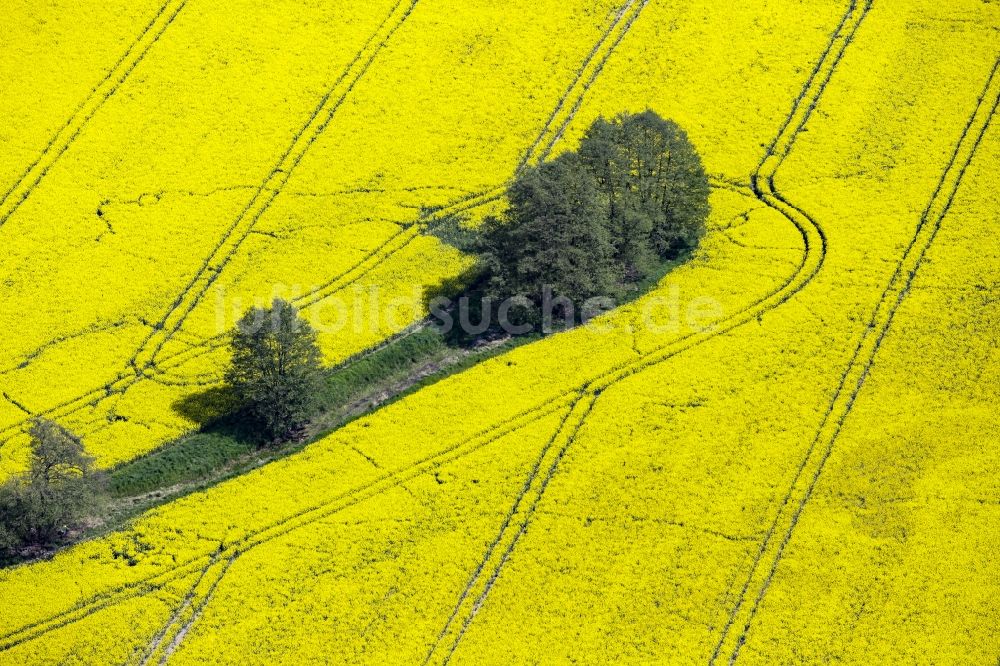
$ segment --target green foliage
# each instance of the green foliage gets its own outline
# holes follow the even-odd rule
[[[317,410],[316,396],[321,384],[321,357],[316,333],[291,304],[276,298],[270,308],[253,308],[244,315],[238,323],[231,340],[232,363],[225,377],[243,414],[252,421],[263,437],[272,442],[286,439],[307,423]]]
[[[579,156],[592,172],[608,204],[608,220],[615,243],[617,260],[624,270],[626,279],[635,279],[647,273],[654,257],[667,258],[694,247],[703,235],[709,208],[709,183],[699,156],[683,130],[675,123],[648,111],[639,114],[619,116],[610,121],[600,118],[590,127],[581,143]]]
[[[47,419],[35,419],[28,431],[31,438],[30,482],[40,487],[49,489],[79,478],[90,471],[93,460],[86,453],[81,439],[55,422]]]
[[[428,232],[442,242],[464,252],[472,254],[480,252],[482,248],[482,241],[480,235],[476,229],[467,225],[465,219],[459,215],[449,215],[428,227]]]
[[[323,411],[317,421],[330,430],[370,410],[366,403],[369,399],[390,397],[380,404],[384,405],[511,348],[514,342],[469,354],[447,346],[443,337],[434,328],[426,327],[390,342],[382,347],[324,371],[323,386],[318,395]],[[182,484],[211,483],[254,466],[264,456],[269,459],[286,455],[299,449],[301,443],[261,453],[244,431],[234,426],[231,418],[216,418],[206,423],[201,432],[185,436],[151,453],[123,464],[109,473],[109,488],[114,497],[132,497]],[[407,382],[418,368],[425,370],[433,363],[438,366],[415,383]],[[325,431],[319,431],[313,437],[320,438]],[[528,342],[522,338],[517,343]]]
[[[97,505],[101,487],[92,471],[92,459],[86,453],[81,439],[56,423],[46,419],[36,419],[29,429],[31,451],[30,466],[26,474],[10,479],[0,487],[0,549],[9,550],[25,546],[47,546],[58,540],[65,532],[78,524]]]
[[[238,415],[217,414],[213,409],[213,416],[205,421],[200,432],[185,436],[153,452],[125,463],[110,472],[108,486],[114,497],[130,497],[175,485],[207,479],[240,461],[246,462],[257,450],[255,434],[243,426]],[[320,418],[335,419],[350,402],[372,395],[391,390],[392,383],[407,378],[415,367],[431,362],[445,354],[447,349],[443,338],[431,328],[423,328],[333,368],[323,370],[314,401],[322,412]],[[205,392],[206,403],[230,405],[228,398],[211,389]]]
[[[568,153],[551,162],[524,171],[508,191],[509,209],[503,219],[492,218],[485,221],[482,230],[484,251],[482,259],[489,276],[486,287],[487,294],[498,301],[520,295],[528,299],[533,307],[526,307],[523,317],[535,318],[544,297],[543,286],[551,289],[553,299],[565,298],[574,303],[615,292],[616,279],[612,262],[613,248],[606,222],[606,208],[600,197],[594,177],[574,154]]]

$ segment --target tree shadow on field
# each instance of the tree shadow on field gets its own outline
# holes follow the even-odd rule
[[[260,439],[250,424],[239,413],[238,402],[232,388],[228,386],[217,386],[184,396],[173,402],[171,406],[175,413],[198,425],[198,432],[223,435],[245,442],[255,442]]]
[[[202,427],[208,425],[222,417],[232,413],[236,405],[235,395],[230,387],[225,386],[211,388],[197,393],[186,395],[172,403],[172,409],[181,416],[196,423]]]

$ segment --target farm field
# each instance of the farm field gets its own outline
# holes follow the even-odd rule
[[[650,108],[681,123],[702,155],[713,185],[708,232],[696,254],[646,295],[582,327],[517,348],[375,411],[287,458],[149,511],[121,530],[73,546],[46,560],[0,571],[0,664],[51,663],[995,663],[1000,656],[1000,452],[1000,261],[997,105],[1000,101],[1000,7],[976,0],[697,2],[658,0],[472,3],[449,0],[360,3],[186,3],[108,5],[98,41],[60,5],[15,10],[34,21],[0,50],[0,85],[22,97],[2,96],[0,239],[0,320],[9,334],[0,352],[0,477],[24,469],[29,417],[47,414],[79,432],[103,468],[135,458],[196,427],[176,405],[218,383],[227,358],[217,319],[282,287],[305,311],[321,312],[335,301],[369,309],[372,286],[385,304],[460,273],[468,259],[420,231],[422,223],[453,210],[483,216],[521,167],[574,147],[595,117]],[[422,315],[412,310],[368,328],[320,335],[325,363],[334,364],[404,329]],[[67,58],[79,69],[71,76],[56,65]]]

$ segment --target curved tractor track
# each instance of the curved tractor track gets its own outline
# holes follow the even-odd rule
[[[142,378],[183,385],[211,385],[218,382],[216,377],[190,379],[186,377],[171,378],[168,371],[193,359],[218,349],[225,345],[225,335],[218,335],[199,345],[163,358],[157,358],[165,343],[176,334],[183,322],[221,272],[264,211],[260,206],[269,206],[279,192],[270,190],[276,183],[285,184],[288,174],[279,173],[284,162],[297,163],[325,127],[342,98],[335,103],[331,101],[336,87],[348,78],[351,67],[359,63],[390,19],[401,12],[404,4],[401,0],[371,37],[297,135],[296,140],[306,137],[306,145],[296,153],[294,142],[265,182],[258,188],[254,199],[257,203],[256,213],[251,214],[253,200],[234,223],[195,276],[131,359],[130,366],[105,385],[36,414],[56,419],[65,418],[109,397],[123,393]],[[650,0],[628,0],[622,6],[580,66],[531,146],[527,150],[511,180],[541,153],[549,153],[582,104],[582,100],[603,71],[604,67]],[[304,308],[345,289],[405,248],[420,235],[420,226],[493,202],[503,196],[507,183],[496,188],[464,197],[438,211],[431,217],[418,220],[391,236],[349,268],[294,301],[297,307]],[[0,430],[0,447],[23,431],[30,419],[26,418]],[[379,51],[389,37],[409,15],[418,0],[411,0],[401,18],[377,44]],[[560,132],[553,133],[551,127],[560,121]],[[377,50],[363,67],[366,71]],[[363,72],[350,82],[352,87]],[[324,115],[324,104],[331,106]]]
[[[525,534],[550,482],[602,393],[620,381],[755,320],[786,302],[809,284],[822,267],[826,254],[826,235],[816,220],[780,195],[774,184],[775,173],[790,153],[797,137],[805,126],[844,54],[871,8],[872,0],[862,6],[853,1],[835,31],[778,133],[751,179],[753,193],[762,202],[780,213],[795,226],[803,239],[804,251],[800,264],[783,285],[763,298],[718,323],[709,330],[688,335],[641,359],[593,380],[580,388],[572,402],[570,412],[558,431],[545,447],[496,535],[470,577],[445,625],[431,646],[424,663],[449,663],[466,632],[489,595],[521,538]]]
[[[81,600],[69,608],[0,636],[0,652],[8,650],[129,598],[154,592],[172,581],[207,570],[221,557],[242,553],[378,495],[451,462],[460,459],[550,415],[565,412],[562,425],[546,446],[532,472],[514,508],[504,522],[496,545],[509,533],[518,506],[531,490],[538,491],[537,474],[548,465],[544,486],[555,472],[551,451],[564,453],[583,419],[573,415],[585,417],[603,389],[627,377],[666,360],[719,334],[752,321],[786,301],[805,286],[821,267],[823,255],[822,233],[812,220],[790,217],[790,221],[804,238],[805,252],[794,273],[777,289],[724,320],[716,329],[688,334],[647,354],[637,361],[624,364],[586,382],[582,386],[547,399],[501,422],[406,466],[383,474],[373,480],[258,529],[250,531],[240,538],[220,545],[218,553],[196,556],[155,574],[99,592]],[[841,37],[852,6],[831,41],[831,45],[811,74],[802,94],[796,99],[782,132],[786,131],[794,118],[807,118],[813,107],[801,104],[809,90],[825,84],[832,72],[820,83],[827,55]],[[460,603],[471,596],[469,591],[498,548],[494,545],[474,574]],[[559,447],[554,446],[564,431],[572,433]],[[523,520],[516,533],[518,539],[528,525]],[[490,588],[497,577],[490,576]],[[510,556],[508,551],[501,564]]]
[[[815,489],[826,463],[868,377],[884,340],[951,206],[966,172],[1000,104],[1000,57],[994,63],[985,86],[911,238],[876,306],[830,401],[820,424],[754,560],[753,564],[711,659],[712,664],[727,654],[730,665],[736,661],[751,629],[752,624],[800,518]]]
[[[102,79],[90,91],[65,122],[50,139],[39,155],[0,198],[0,228],[8,221],[38,186],[54,165],[78,137],[92,118],[121,87],[186,5],[189,0],[167,0],[159,9],[156,14]]]

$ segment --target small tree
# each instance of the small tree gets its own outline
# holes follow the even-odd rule
[[[286,440],[315,415],[317,408],[317,394],[321,387],[321,359],[316,333],[291,304],[281,299],[275,299],[270,308],[253,308],[244,315],[238,323],[231,340],[232,363],[225,377],[244,413],[253,420],[263,436],[272,441]]]
[[[27,474],[8,480],[0,489],[0,547],[8,549],[26,545],[48,545],[57,539],[63,532],[77,524],[95,507],[99,494],[99,485],[92,469],[92,458],[86,454],[82,440],[68,430],[51,420],[39,418],[33,421],[29,431],[31,451],[30,466]]]

